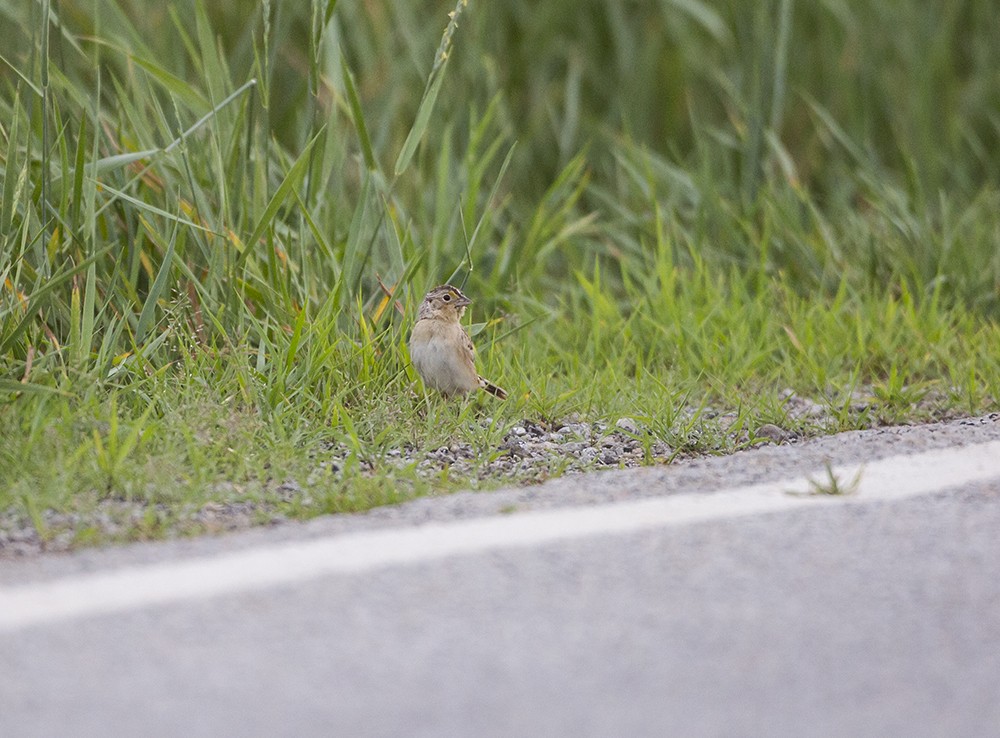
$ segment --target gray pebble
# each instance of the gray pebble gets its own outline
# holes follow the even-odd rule
[[[621,431],[633,435],[637,435],[639,432],[639,427],[635,420],[629,417],[623,417],[616,420],[615,427]]]
[[[753,435],[754,440],[768,440],[776,443],[780,443],[792,437],[791,434],[778,426],[773,424],[764,424],[757,429]]]

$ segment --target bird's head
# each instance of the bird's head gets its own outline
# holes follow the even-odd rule
[[[419,309],[418,319],[431,318],[438,318],[458,320],[464,314],[465,308],[472,302],[460,290],[450,285],[446,284],[434,288],[427,293]]]

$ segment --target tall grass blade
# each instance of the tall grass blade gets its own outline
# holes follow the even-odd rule
[[[351,73],[345,58],[341,54],[341,67],[343,74],[343,81],[347,94],[352,116],[361,146],[366,166],[370,170],[377,170],[377,165],[364,117]]]
[[[12,393],[49,394],[58,395],[66,397],[72,396],[70,392],[54,387],[47,386],[29,382],[22,382],[0,377],[0,392]]]
[[[84,170],[85,170],[88,140],[87,135],[87,118],[83,117],[77,135],[77,146],[74,165],[69,223],[74,228],[78,227],[80,222],[80,213],[83,201]]]
[[[289,170],[265,208],[251,234],[245,243],[245,248],[236,261],[235,268],[240,268],[255,248],[269,227],[274,226],[273,222],[279,210],[288,196],[301,185],[310,165],[311,159],[310,154],[313,147],[323,133],[325,126],[312,137]]]
[[[778,35],[775,53],[771,95],[770,128],[777,135],[780,130],[787,80],[787,72],[788,50],[792,16],[792,8],[793,0],[781,0],[779,15]]]
[[[2,54],[0,54],[0,61],[2,61],[16,74],[18,78],[28,86],[39,98],[43,98],[43,91],[31,81],[31,79],[27,76],[15,65],[11,62]]]
[[[396,176],[401,175],[408,167],[416,150],[420,143],[427,128],[444,77],[443,72],[447,62],[443,61],[435,70],[430,77],[426,90],[418,108],[415,121],[407,136],[396,162],[394,172]]]
[[[450,20],[441,39],[427,83],[416,114],[415,121],[408,134],[401,149],[393,171],[397,177],[406,170],[427,129],[444,77],[452,45],[452,38],[457,27],[457,21],[468,0],[458,0],[454,10],[449,14]]]
[[[146,297],[136,328],[136,344],[140,346],[144,344],[148,333],[152,327],[155,317],[155,313],[159,299],[164,293],[173,264],[173,258],[177,236],[176,226],[173,230],[156,277]]]

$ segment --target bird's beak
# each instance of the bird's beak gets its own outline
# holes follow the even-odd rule
[[[463,307],[467,306],[471,304],[471,300],[463,294],[458,294],[453,305],[456,307]]]

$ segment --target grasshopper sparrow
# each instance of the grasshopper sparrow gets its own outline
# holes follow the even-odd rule
[[[473,343],[459,320],[471,302],[458,288],[446,284],[435,288],[428,292],[419,308],[418,317],[410,335],[409,348],[411,361],[426,386],[436,389],[443,395],[466,394],[480,388],[502,400],[507,398],[507,392],[478,375],[475,367]]]

